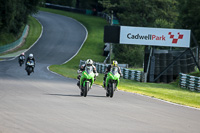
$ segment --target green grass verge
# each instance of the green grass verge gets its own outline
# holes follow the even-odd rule
[[[63,11],[49,9],[41,8],[42,11],[46,11],[71,17],[77,20],[86,26],[87,29],[89,34],[87,40],[77,56],[67,63],[62,65],[54,65],[50,66],[50,70],[70,78],[76,78],[77,74],[77,70],[79,65],[79,61],[82,60],[93,57],[92,59],[95,61],[101,62],[103,61],[105,57],[101,56],[103,51],[103,33],[104,27],[107,23],[103,19],[96,17],[79,14],[71,13]],[[145,95],[161,99],[180,104],[195,107],[200,108],[200,93],[190,92],[192,91],[182,89],[178,87],[177,83],[165,84],[159,83],[161,84],[155,83],[143,83],[130,80],[121,79],[119,86],[119,89],[125,91],[142,94]],[[95,83],[96,84],[102,85],[103,81],[103,74],[100,74]],[[137,69],[140,70],[142,69]]]
[[[81,23],[87,28],[88,32],[88,37],[85,43],[79,52],[78,55],[73,58],[74,59],[70,61],[66,64],[60,65],[54,65],[50,66],[50,70],[51,70],[63,75],[70,75],[71,78],[76,78],[77,74],[76,70],[79,68],[79,64],[80,60],[85,60],[89,58],[97,62],[103,62],[105,58],[103,55],[103,49],[104,45],[103,40],[103,30],[105,25],[108,24],[104,19],[98,17],[80,14],[79,14],[68,12],[57,10],[50,9],[46,8],[40,8],[41,11],[45,11],[70,17],[75,19]]]
[[[38,39],[40,35],[42,30],[42,26],[41,25],[34,17],[30,16],[28,20],[29,30],[29,32],[25,42],[21,47],[12,51],[2,54],[0,55],[3,55],[13,53],[18,51],[27,49],[31,46],[32,46],[34,42]]]
[[[139,71],[143,72],[144,69],[142,68],[129,68],[127,69]]]
[[[177,87],[177,84],[173,83],[169,84],[155,83],[145,83],[128,80],[124,80],[124,78],[120,84],[120,90],[137,93],[153,97],[171,102],[189,106],[194,107],[200,108],[200,93],[192,92],[188,90],[180,89],[182,88]]]
[[[33,45],[33,44],[39,37],[42,31],[42,27],[40,23],[33,17],[29,17],[28,24],[30,26],[29,29],[29,33],[26,39],[26,41],[24,45],[20,48],[18,50],[28,49],[29,47]]]

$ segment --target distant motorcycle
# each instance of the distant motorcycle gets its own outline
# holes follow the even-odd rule
[[[94,82],[95,73],[93,71],[93,67],[91,66],[86,66],[85,71],[83,71],[80,79],[80,84],[81,94],[79,95],[86,97],[88,92],[91,88]],[[95,75],[98,76],[98,73]],[[79,71],[78,73],[80,73]]]
[[[31,61],[28,61],[26,65],[27,65],[26,70],[28,75],[30,75],[30,72],[31,74],[34,70],[34,68],[35,64],[33,60],[29,60]]]
[[[19,56],[19,64],[21,67],[23,63],[24,65],[25,57],[24,56]]]
[[[106,91],[106,96],[109,97],[110,96],[112,98],[114,94],[115,89],[116,90],[119,83],[120,75],[118,72],[118,68],[116,67],[112,68],[111,70],[107,75],[105,87]]]

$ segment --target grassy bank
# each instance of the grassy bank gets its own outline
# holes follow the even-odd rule
[[[88,38],[84,45],[80,51],[77,56],[75,56],[72,60],[65,64],[61,65],[54,65],[50,66],[50,70],[51,70],[64,76],[72,78],[76,78],[77,75],[76,70],[78,69],[79,63],[80,60],[84,60],[88,58],[92,58],[95,61],[101,62],[106,58],[102,56],[103,48],[103,33],[104,27],[107,23],[106,21],[100,18],[96,17],[79,14],[72,13],[61,11],[49,9],[41,8],[41,10],[50,12],[63,15],[74,18],[80,22],[84,25],[85,25],[88,31]],[[159,83],[161,84],[153,83],[145,83],[137,82],[129,80],[121,79],[121,81],[119,87],[120,90],[137,93],[150,96],[176,103],[194,107],[200,108],[200,93],[191,92],[187,90],[184,90],[178,87],[178,85],[174,83],[169,84],[165,84]],[[101,85],[102,85],[103,79],[103,74],[100,74],[95,83]]]
[[[62,15],[70,17],[75,19],[81,23],[87,28],[88,32],[88,37],[85,43],[79,52],[78,55],[73,58],[74,59],[70,61],[66,64],[60,65],[54,65],[50,66],[50,70],[54,71],[65,76],[70,75],[67,77],[76,78],[77,74],[77,68],[78,70],[80,60],[85,60],[89,58],[97,62],[103,62],[105,58],[103,55],[103,49],[104,45],[103,40],[103,33],[104,25],[108,24],[104,19],[97,17],[87,15],[79,14],[68,12],[56,10],[46,8],[42,8],[39,10],[46,11]]]
[[[41,25],[35,18],[30,16],[28,20],[29,30],[29,32],[25,42],[21,47],[12,51],[2,54],[3,55],[13,53],[17,51],[28,49],[31,45],[33,45],[34,42],[38,39],[40,35],[42,30],[42,26]],[[10,38],[9,36],[8,39]]]
[[[119,88],[120,88],[120,90],[137,93],[153,97],[168,101],[175,103],[176,103],[189,106],[194,107],[200,108],[200,94],[195,92],[190,92],[192,91],[182,89],[176,86],[178,85],[174,83],[169,84],[155,83],[146,83],[136,82],[129,80],[122,80],[122,81]]]
[[[42,27],[40,23],[33,17],[29,17],[28,24],[30,26],[29,29],[29,33],[26,39],[26,41],[24,45],[20,48],[18,49],[20,50],[24,49],[28,49],[39,37],[41,33],[42,29]]]

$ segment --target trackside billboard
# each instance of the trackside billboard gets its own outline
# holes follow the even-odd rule
[[[190,46],[190,35],[191,31],[190,30],[176,29],[155,28],[136,27],[124,26],[120,26],[120,38],[119,43],[122,44],[132,44],[145,45],[160,46],[179,47],[185,47],[189,48]]]

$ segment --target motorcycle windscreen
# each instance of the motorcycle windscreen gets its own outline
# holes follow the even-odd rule
[[[34,62],[35,61],[31,60],[27,62],[27,65],[32,66],[34,66]]]
[[[93,67],[91,66],[87,66],[86,65],[85,70],[88,74],[91,74],[93,71]]]

